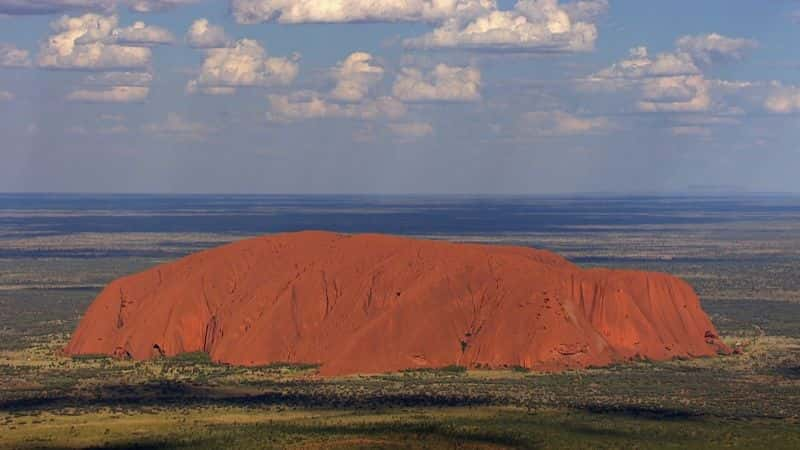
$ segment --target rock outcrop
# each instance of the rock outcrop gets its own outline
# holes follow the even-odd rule
[[[69,354],[107,354],[138,359],[200,351],[207,352],[214,361],[238,365],[263,365],[276,362],[320,364],[321,375],[372,373],[453,365],[494,368],[516,366],[548,371],[603,365],[634,359],[666,360],[671,358],[708,356],[727,351],[690,285],[666,274],[608,270],[583,270],[553,253],[527,248],[454,243],[378,235],[346,235],[324,232],[304,232],[249,239],[195,254],[110,283],[90,307],[65,350]]]

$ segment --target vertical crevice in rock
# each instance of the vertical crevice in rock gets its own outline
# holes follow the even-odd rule
[[[127,299],[123,290],[120,287],[119,294],[119,308],[117,316],[117,320],[116,324],[118,330],[124,327],[125,323],[123,315],[125,309],[127,305]]]
[[[325,309],[323,318],[327,318],[330,312],[331,305],[328,287],[326,272],[323,270],[321,271],[322,279],[322,285],[325,301]]]
[[[217,316],[212,316],[205,329],[203,351],[210,354],[213,346],[216,339],[217,325]]]

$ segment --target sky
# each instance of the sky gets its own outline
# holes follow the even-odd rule
[[[717,191],[800,192],[800,0],[574,0],[23,0],[0,0],[0,192],[467,194],[673,193]]]

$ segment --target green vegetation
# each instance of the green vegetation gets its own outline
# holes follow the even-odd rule
[[[89,356],[73,358],[57,356],[66,336],[19,351],[0,353],[0,425],[10,430],[0,436],[0,447],[23,448],[96,446],[126,449],[134,443],[162,448],[213,448],[231,445],[241,448],[331,448],[397,448],[395,442],[413,442],[412,448],[448,447],[473,448],[575,448],[591,442],[593,447],[702,448],[708,445],[750,448],[764,442],[775,448],[791,448],[800,442],[800,339],[744,334],[727,338],[745,342],[743,355],[657,363],[643,362],[556,374],[528,372],[515,368],[503,371],[467,371],[460,366],[369,376],[318,378],[313,367],[277,365],[248,368],[214,364],[203,353],[139,362]]]
[[[194,352],[190,353],[186,353],[180,354],[170,358],[168,358],[171,362],[183,365],[192,365],[196,364],[203,365],[212,364],[210,357],[207,353],[203,352]]]
[[[288,371],[293,372],[314,371],[318,369],[320,365],[316,364],[293,363],[289,362],[278,362],[263,366],[260,368],[268,370]]]
[[[187,409],[134,415],[109,411],[81,416],[80,427],[73,426],[74,418],[42,414],[35,419],[15,417],[6,422],[8,433],[0,437],[0,444],[27,442],[16,448],[42,448],[92,446],[119,448],[385,448],[584,448],[591,442],[591,448],[652,448],[697,449],[722,447],[792,449],[800,445],[800,427],[774,422],[746,422],[697,418],[653,418],[563,410],[528,411],[514,408],[483,408],[419,409],[411,411],[383,411],[371,412],[322,410],[316,411],[240,408],[215,408]]]

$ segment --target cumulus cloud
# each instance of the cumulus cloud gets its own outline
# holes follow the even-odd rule
[[[171,111],[167,116],[166,120],[156,123],[147,124],[142,127],[142,131],[150,135],[158,137],[168,137],[180,140],[195,141],[206,139],[214,130],[213,128],[201,123],[189,121],[179,114]]]
[[[521,127],[522,134],[539,137],[552,137],[598,133],[607,131],[612,128],[612,124],[607,118],[601,117],[580,117],[561,111],[536,111],[522,114]]]
[[[144,13],[157,12],[173,9],[180,6],[197,3],[200,0],[129,0],[129,9],[136,12]]]
[[[270,109],[267,117],[269,121],[285,123],[313,119],[350,119],[368,121],[383,119],[396,120],[406,115],[407,111],[405,104],[398,99],[390,96],[370,97],[371,90],[384,76],[384,69],[376,63],[369,53],[355,51],[329,71],[336,83],[332,90],[326,94],[316,91],[301,91],[286,95],[268,95]]]
[[[792,86],[785,86],[780,84],[776,84],[766,98],[764,102],[764,106],[767,111],[778,114],[786,114],[800,112],[800,87]]]
[[[403,103],[391,97],[384,97],[353,104],[343,104],[331,103],[318,93],[314,92],[302,92],[289,95],[269,95],[270,111],[267,116],[269,121],[280,122],[290,122],[313,119],[334,118],[345,118],[367,120],[374,120],[382,118],[397,119],[405,115],[407,111]]]
[[[744,51],[757,46],[755,41],[727,37],[714,33],[702,35],[681,37],[676,42],[676,50],[651,56],[646,47],[637,47],[630,50],[628,57],[579,81],[578,87],[589,90],[614,90],[634,88],[639,89],[640,94],[636,104],[638,110],[644,112],[699,112],[717,108],[712,99],[712,90],[717,95],[735,93],[753,87],[753,83],[743,82],[729,82],[722,80],[707,80],[699,67],[723,59],[737,59],[742,57]]]
[[[570,17],[568,10],[560,6],[557,0],[519,0],[513,10],[500,10],[494,9],[473,19],[465,21],[458,18],[451,18],[430,33],[405,41],[407,46],[419,48],[455,48],[544,52],[579,52],[593,50],[598,31],[593,23],[577,21]],[[608,5],[603,2],[582,2],[583,6],[575,5],[574,12],[587,18],[591,13],[598,13]]]
[[[11,15],[39,15],[74,12],[97,12],[108,13],[112,11],[119,5],[127,5],[131,11],[142,13],[157,12],[172,9],[179,6],[196,3],[200,0],[0,0],[0,14]]]
[[[15,97],[11,92],[0,90],[0,102],[13,100]]]
[[[437,24],[437,28],[424,36],[406,41],[407,46],[422,48],[454,48],[503,50],[541,52],[572,52],[593,50],[598,31],[592,22],[609,8],[607,0],[581,0],[563,5],[556,0],[518,0],[512,10],[501,10],[495,0],[231,0],[231,10],[238,23],[276,22],[289,24],[306,23],[393,22],[425,22]]]
[[[587,21],[594,21],[607,12],[609,7],[609,4],[607,0],[580,0],[575,2],[564,4],[563,8],[572,20]]]
[[[647,112],[695,112],[708,110],[711,106],[711,99],[708,81],[701,76],[675,76],[650,79],[645,81],[642,90],[642,99],[637,106],[640,111]]]
[[[481,72],[475,67],[454,67],[439,63],[430,73],[424,73],[416,68],[403,68],[395,81],[393,88],[394,96],[401,100],[411,102],[434,102],[438,101],[453,102],[467,102],[480,100]]]
[[[664,52],[651,57],[646,47],[637,47],[630,50],[628,58],[615,63],[580,81],[579,86],[585,89],[597,89],[612,90],[637,88],[640,92],[636,107],[640,112],[691,112],[706,111],[712,106],[711,91],[711,84],[703,75],[692,55],[684,51]]]
[[[145,100],[149,94],[149,87],[133,86],[112,86],[105,89],[78,89],[68,94],[67,101],[94,103],[121,103],[140,102]]]
[[[186,41],[190,47],[203,49],[210,48],[220,48],[229,46],[230,40],[221,26],[213,25],[204,17],[193,22],[186,35]]]
[[[696,61],[708,64],[712,63],[712,61],[730,59],[741,59],[746,51],[758,47],[757,41],[741,38],[731,38],[715,33],[692,36],[683,36],[676,41],[677,50],[690,54]]]
[[[299,68],[295,58],[272,57],[268,56],[266,51],[257,41],[248,39],[241,39],[230,47],[224,48],[214,48],[206,51],[206,56],[198,76],[187,84],[187,92],[196,92],[200,90],[207,92],[216,88],[229,88],[224,90],[230,94],[230,88],[243,87],[264,87],[290,84],[298,76]]]
[[[86,76],[83,83],[86,87],[72,91],[67,97],[67,101],[95,103],[127,103],[142,102],[148,98],[150,90],[150,85],[153,79],[153,74],[146,72],[104,72]]]
[[[117,16],[104,16],[91,13],[76,17],[65,16],[52,22],[51,26],[55,33],[42,43],[37,60],[38,65],[43,68],[56,69],[89,70],[110,70],[146,68],[149,64],[151,59],[151,50],[146,47],[109,43],[114,41],[113,32],[117,30],[118,20]]]
[[[135,46],[153,46],[170,44],[174,42],[174,36],[166,29],[160,27],[147,25],[143,22],[137,21],[132,26],[113,30],[111,34],[111,42],[117,44]]]
[[[331,93],[331,97],[337,100],[349,102],[357,102],[362,100],[367,96],[369,89],[381,80],[384,75],[384,68],[374,64],[372,55],[364,52],[355,52],[348,56],[344,61],[340,62],[333,71],[333,75],[337,82],[336,86]]]
[[[431,124],[424,122],[406,122],[402,123],[390,123],[388,126],[391,132],[402,140],[405,141],[411,141],[420,139],[434,134],[434,129]]]
[[[0,43],[0,67],[11,68],[24,68],[32,66],[29,52],[26,50],[17,48],[11,44]]]
[[[28,15],[49,14],[73,11],[93,11],[110,12],[116,5],[116,0],[0,0],[0,14],[11,15]]]
[[[439,21],[454,17],[472,17],[497,7],[495,0],[321,0],[231,0],[231,10],[238,23],[254,23],[274,21],[281,23],[331,23],[364,22]]]
[[[594,74],[590,78],[597,81],[620,79],[638,79],[648,77],[679,76],[700,74],[701,72],[689,54],[681,52],[666,52],[650,57],[648,49],[642,46],[630,49],[628,58],[620,61]]]

